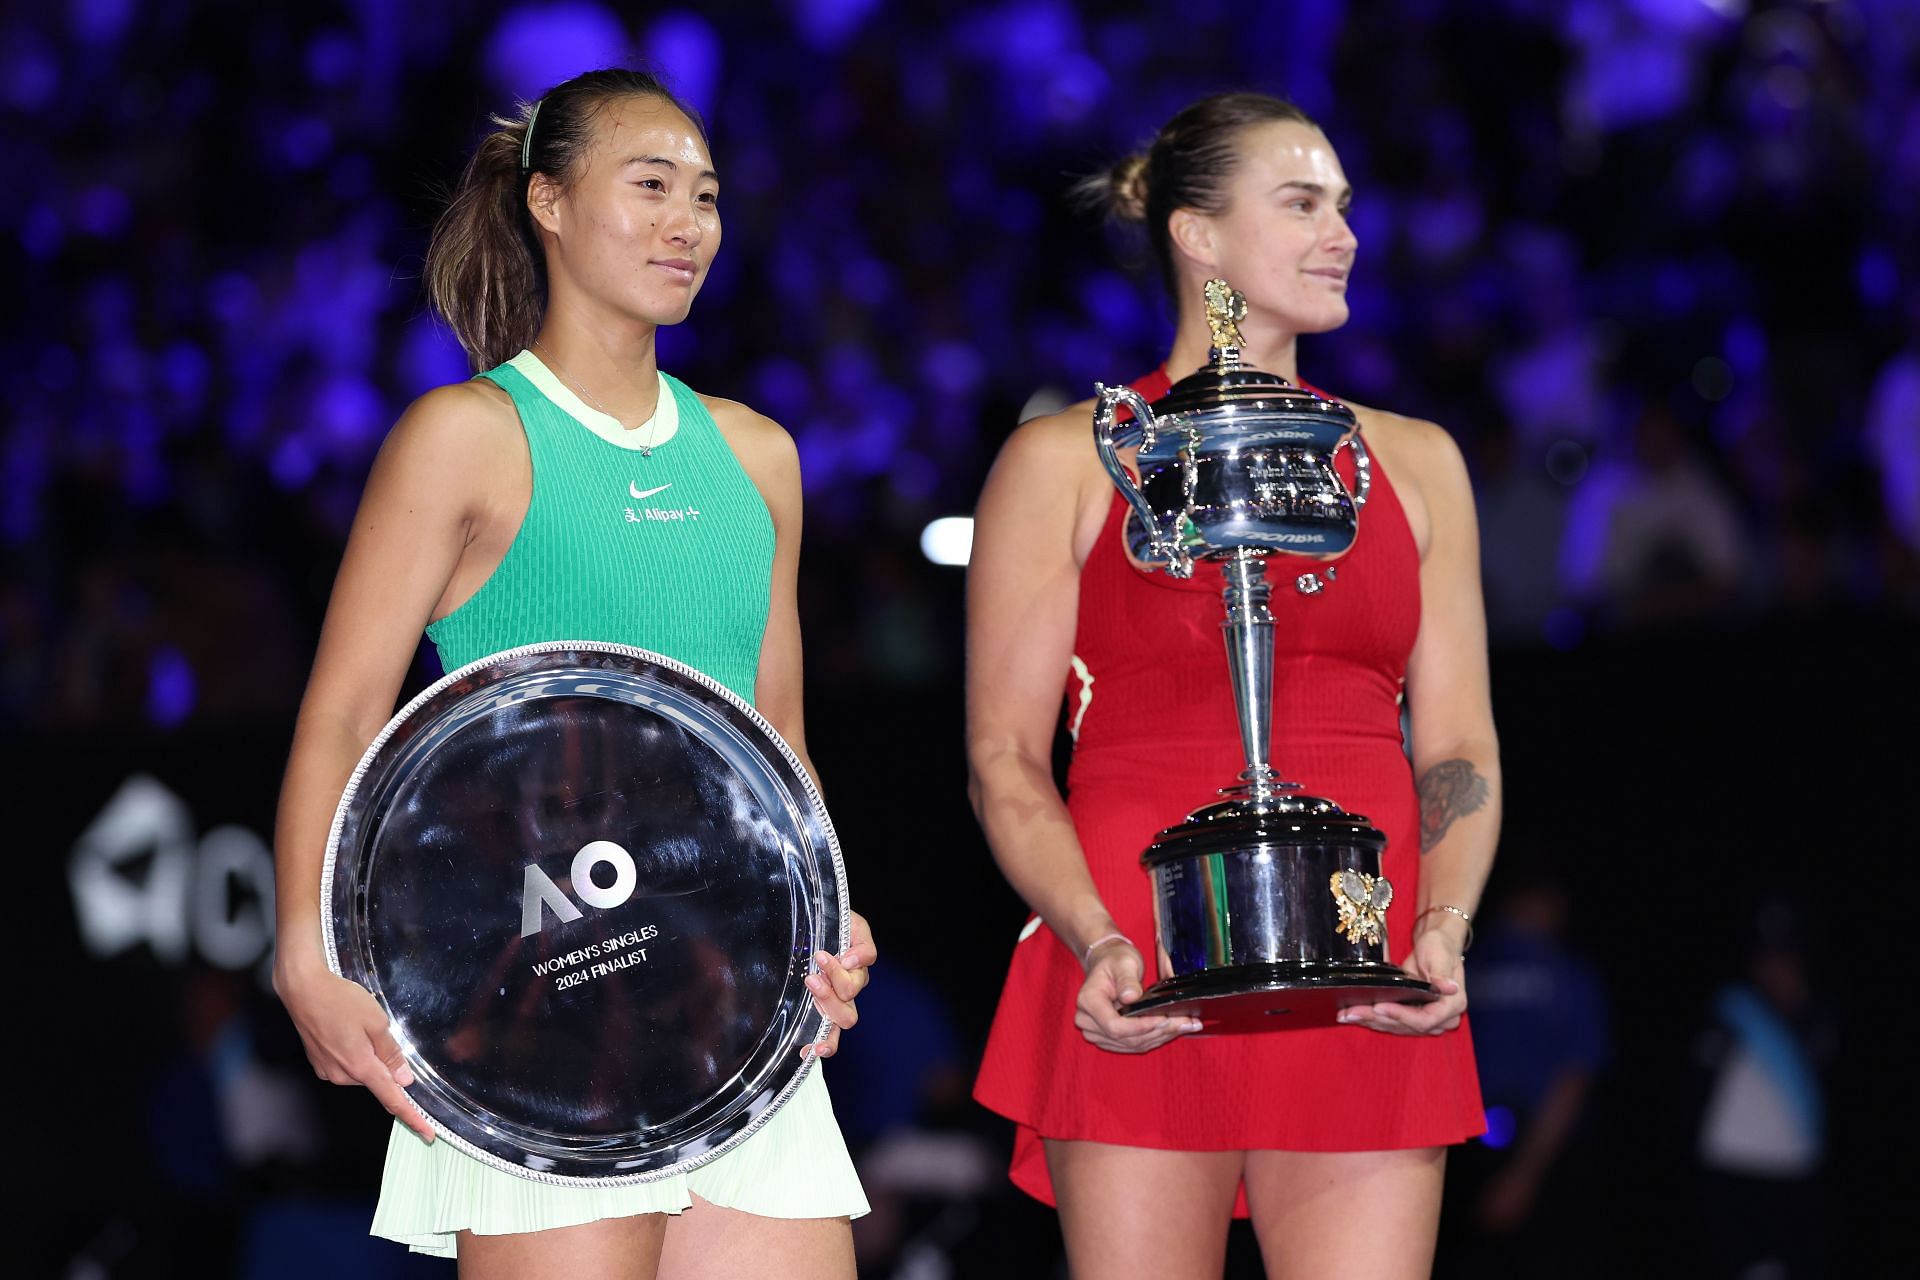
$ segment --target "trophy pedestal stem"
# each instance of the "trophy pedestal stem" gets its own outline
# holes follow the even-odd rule
[[[1283,779],[1275,770],[1267,769],[1263,775],[1251,776],[1251,771],[1243,771],[1236,784],[1220,788],[1217,794],[1243,808],[1255,811],[1301,792],[1301,784]]]
[[[1274,624],[1269,605],[1271,587],[1266,580],[1265,551],[1241,547],[1223,563],[1226,585],[1222,593],[1226,612],[1222,627],[1246,768],[1239,774],[1239,784],[1221,790],[1220,795],[1258,805],[1281,792],[1299,790],[1299,784],[1284,780],[1270,763],[1272,729]]]

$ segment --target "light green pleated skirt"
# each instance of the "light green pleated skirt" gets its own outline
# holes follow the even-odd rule
[[[429,1144],[395,1121],[371,1233],[406,1244],[416,1252],[455,1257],[459,1230],[483,1235],[524,1233],[637,1214],[683,1212],[695,1194],[710,1203],[758,1215],[779,1218],[859,1217],[869,1208],[833,1112],[827,1088],[816,1063],[786,1103],[761,1128],[727,1153],[686,1173],[634,1185],[597,1188],[550,1185],[497,1170],[440,1140]]]

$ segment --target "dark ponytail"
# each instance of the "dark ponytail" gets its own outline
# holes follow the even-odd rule
[[[1190,104],[1166,123],[1145,150],[1125,157],[1108,170],[1080,180],[1070,194],[1080,207],[1094,209],[1119,222],[1143,225],[1164,283],[1172,295],[1178,286],[1168,222],[1173,212],[1183,208],[1213,215],[1226,209],[1225,185],[1239,165],[1238,139],[1244,129],[1267,123],[1292,122],[1318,129],[1318,125],[1293,103],[1264,93],[1240,92],[1215,95]]]
[[[522,103],[516,117],[491,117],[496,128],[483,137],[432,233],[426,257],[425,279],[431,304],[451,328],[477,371],[493,368],[529,345],[540,329],[545,307],[545,260],[527,205],[528,185],[534,173],[544,173],[564,186],[576,179],[590,147],[597,116],[609,106],[633,96],[660,98],[684,113],[706,140],[701,118],[648,72],[609,68],[580,75],[548,91],[535,103]]]

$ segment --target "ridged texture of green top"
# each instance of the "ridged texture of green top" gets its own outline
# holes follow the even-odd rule
[[[538,642],[584,640],[625,644],[656,651],[700,670],[751,703],[767,615],[775,535],[768,507],[697,396],[676,379],[663,379],[679,406],[679,430],[649,456],[601,438],[508,363],[482,374],[511,395],[523,426],[532,460],[532,497],[522,525],[498,568],[471,598],[425,629],[447,671],[502,650]]]

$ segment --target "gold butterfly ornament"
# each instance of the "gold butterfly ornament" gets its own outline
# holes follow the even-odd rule
[[[1343,869],[1330,876],[1330,885],[1338,912],[1336,928],[1350,943],[1378,945],[1384,937],[1386,911],[1393,898],[1392,884],[1383,876],[1379,877],[1349,869]]]

